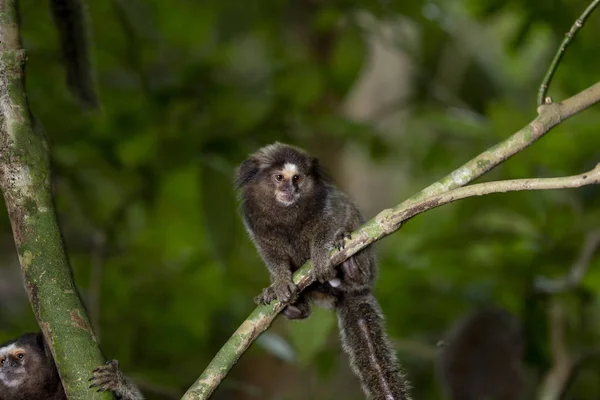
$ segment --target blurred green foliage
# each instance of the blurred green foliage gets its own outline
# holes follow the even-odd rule
[[[32,112],[45,128],[51,144],[57,207],[76,281],[87,304],[107,357],[120,359],[124,371],[139,379],[150,400],[183,393],[254,306],[252,299],[269,279],[239,220],[232,180],[235,165],[256,148],[275,140],[297,144],[320,156],[337,182],[351,193],[370,218],[382,207],[396,204],[523,126],[535,116],[536,91],[559,42],[588,2],[579,0],[477,2],[472,0],[391,2],[379,0],[341,1],[260,0],[244,3],[236,1],[88,0],[101,111],[86,114],[66,90],[56,33],[47,8],[32,0],[21,0],[22,35],[28,52],[27,89]],[[376,288],[392,339],[416,345],[399,347],[399,355],[413,383],[415,399],[440,399],[433,360],[413,349],[435,345],[459,316],[490,302],[505,307],[523,319],[527,337],[527,358],[532,392],[552,363],[547,320],[548,297],[532,291],[535,276],[561,277],[576,259],[588,231],[600,225],[599,188],[502,194],[461,201],[420,215],[395,234],[379,243],[380,278]],[[214,397],[218,399],[361,399],[360,390],[338,346],[335,317],[328,311],[319,311],[307,322],[280,321],[244,356]],[[597,163],[600,156],[600,108],[577,115],[484,178],[493,179],[556,176],[581,173]],[[600,11],[596,11],[571,45],[548,92],[557,101],[600,80]],[[600,257],[595,257],[581,286],[560,297],[569,311],[569,341],[575,353],[596,349],[600,334]],[[380,47],[402,59],[403,69],[377,89],[375,98],[362,97],[359,111],[404,86],[406,94],[361,119],[348,111],[347,102],[374,63],[385,66],[373,46],[377,40]],[[0,298],[0,341],[37,328],[20,287]],[[569,391],[569,399],[591,399],[600,397],[598,359],[584,365]],[[2,213],[2,281],[16,287],[10,225]]]

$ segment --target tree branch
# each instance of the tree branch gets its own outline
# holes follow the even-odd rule
[[[567,343],[566,334],[567,315],[564,306],[560,304],[558,299],[554,299],[550,306],[549,315],[549,328],[550,344],[553,361],[553,366],[545,377],[540,389],[539,400],[558,400],[563,392],[568,382],[574,367],[574,359]]]
[[[539,89],[537,101],[539,106],[545,103],[549,103],[552,101],[546,101],[546,95],[553,76],[558,66],[558,65],[568,46],[573,39],[578,30],[582,28],[587,18],[600,2],[600,0],[594,0],[586,9],[582,14],[575,22],[567,33],[555,55]]]
[[[33,125],[24,89],[24,75],[25,53],[21,48],[16,0],[0,0],[0,184],[7,208],[29,299],[39,325],[52,351],[68,399],[110,399],[112,395],[88,389],[91,371],[104,361],[76,288],[74,284],[57,222],[51,193],[49,153],[41,126]]]
[[[440,180],[431,185],[394,208],[383,211],[352,234],[350,239],[345,242],[345,248],[341,251],[333,251],[332,256],[332,264],[337,265],[368,245],[396,231],[406,219],[426,210],[441,205],[439,195],[464,185],[479,177],[507,159],[530,145],[562,121],[600,101],[600,82],[562,102],[543,105],[538,108],[539,115],[533,121],[504,141],[489,149]],[[189,388],[182,399],[186,400],[199,399],[207,399],[225,377],[228,372],[250,345],[263,331],[267,329],[283,307],[277,300],[270,304],[257,307],[228,340],[195,383]],[[312,282],[310,261],[294,273],[294,281],[301,292]],[[588,183],[591,178],[580,176],[575,177]],[[554,178],[553,184],[557,184],[555,179],[571,180],[574,176],[569,178]],[[500,188],[506,188],[499,182],[494,182]],[[532,180],[520,180],[518,184],[523,185],[523,181],[529,181],[530,185]],[[430,201],[437,196],[438,201]],[[454,198],[448,201],[458,200]]]
[[[571,267],[567,275],[560,279],[554,280],[541,276],[536,279],[534,284],[537,291],[544,293],[560,293],[573,288],[577,287],[585,275],[594,256],[595,252],[600,245],[600,229],[591,231],[587,235],[584,244],[577,259]]]

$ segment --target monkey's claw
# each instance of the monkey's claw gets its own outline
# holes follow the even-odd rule
[[[291,280],[282,280],[276,281],[272,284],[273,290],[276,296],[277,300],[283,303],[287,303],[295,301],[297,297],[298,292],[297,287]]]
[[[345,240],[347,239],[351,239],[351,233],[350,231],[342,230],[337,233],[334,242],[334,248],[335,248],[340,251],[344,249],[345,247]]]
[[[275,300],[279,300],[283,303],[288,303],[296,300],[297,296],[297,288],[295,284],[291,281],[283,280],[275,281],[272,285],[268,287],[263,289],[262,293],[256,296],[254,300],[256,304],[261,305],[268,304]]]
[[[356,257],[351,257],[345,261],[341,265],[342,270],[345,276],[351,280],[355,281],[363,278],[365,272],[361,269],[359,264],[355,258]]]
[[[123,379],[120,371],[118,367],[118,360],[108,360],[106,364],[99,367],[92,371],[92,377],[88,380],[93,383],[88,387],[93,388],[98,388],[97,392],[110,391],[116,391],[120,387],[120,383]]]
[[[264,288],[262,292],[257,296],[253,299],[257,305],[263,305],[268,304],[272,301],[276,299],[276,295],[271,286]]]

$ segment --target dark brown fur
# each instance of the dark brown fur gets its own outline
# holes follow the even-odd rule
[[[57,370],[49,348],[46,344],[41,333],[28,333],[17,338],[0,345],[0,349],[8,349],[10,345],[19,351],[3,352],[0,357],[4,362],[0,364],[0,400],[30,400],[34,399],[63,400],[67,399]],[[124,377],[118,369],[118,363],[113,360],[94,371],[91,379],[93,387],[97,387],[102,391],[113,391],[117,398],[123,400],[142,400],[143,398],[135,386]],[[19,384],[12,386],[10,381],[21,380]]]
[[[97,108],[98,104],[90,53],[89,29],[85,7],[83,0],[50,0],[51,13],[58,31],[63,63],[66,70],[66,83],[72,94],[81,102],[84,107]]]
[[[516,400],[523,399],[525,391],[524,383],[523,348],[523,341],[519,321],[505,310],[494,308],[487,308],[477,312],[458,322],[446,344],[440,354],[439,365],[444,387],[450,399],[455,400]]]
[[[0,400],[26,400],[33,399],[66,400],[66,396],[52,357],[49,349],[45,344],[41,334],[29,333],[0,345],[0,349],[5,348],[13,344],[20,349],[19,354],[24,354],[22,359],[6,354],[0,356],[5,361],[0,366]],[[24,374],[23,382],[19,386],[11,387],[7,385],[8,381],[13,379],[21,367]]]
[[[361,214],[347,196],[328,181],[317,159],[292,146],[276,143],[260,149],[240,165],[237,172],[237,185],[240,191],[241,209],[244,223],[271,275],[271,284],[256,299],[257,303],[264,304],[276,299],[288,304],[282,312],[289,319],[307,318],[310,314],[310,299],[336,308],[344,350],[349,354],[353,370],[358,376],[369,399],[396,400],[409,398],[407,385],[402,376],[394,353],[389,345],[383,329],[383,318],[376,300],[371,292],[376,275],[375,255],[372,246],[362,250],[336,268],[330,263],[330,252],[335,248],[343,248],[344,239],[364,222]],[[310,259],[313,264],[313,272],[317,281],[299,295],[292,281],[292,273]],[[294,181],[293,176],[286,164],[292,164],[297,168],[298,182]],[[282,203],[278,198],[289,200],[289,204]]]

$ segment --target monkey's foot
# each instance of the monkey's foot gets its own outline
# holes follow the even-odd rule
[[[98,388],[97,392],[109,391],[118,392],[122,388],[123,376],[119,369],[117,360],[111,360],[106,362],[106,364],[99,367],[94,370],[93,369],[90,388]]]
[[[298,294],[298,290],[296,286],[291,279],[289,280],[277,280],[272,284],[273,290],[277,299],[278,300],[283,303],[287,303],[296,301]]]
[[[344,249],[345,247],[345,240],[347,239],[351,239],[351,231],[341,230],[335,235],[335,239],[333,244],[336,249],[340,251]]]
[[[271,286],[263,289],[262,293],[256,296],[254,300],[256,304],[262,305],[271,303],[274,300],[278,300],[283,303],[288,303],[296,300],[298,292],[295,284],[291,281],[284,280],[274,281]]]
[[[113,392],[118,399],[125,400],[143,400],[144,397],[137,387],[119,370],[119,365],[117,360],[111,360],[106,362],[106,364],[99,367],[92,371],[92,375],[90,388],[98,388],[97,392]]]
[[[265,287],[259,295],[257,295],[254,299],[255,304],[259,305],[263,305],[268,304],[276,298],[274,293],[271,287]]]
[[[341,268],[345,276],[349,279],[353,281],[361,281],[365,279],[365,272],[361,269],[359,264],[354,256],[352,256],[341,264]]]
[[[288,319],[302,319],[307,318],[310,314],[310,306],[306,303],[297,303],[295,304],[291,304],[287,306],[282,310],[282,314]]]

